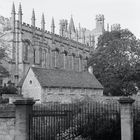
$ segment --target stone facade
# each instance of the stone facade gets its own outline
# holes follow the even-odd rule
[[[14,128],[15,118],[0,118],[0,140],[14,140],[15,131],[14,130],[15,126]]]
[[[71,39],[70,38],[55,34],[55,28],[53,25],[51,26],[52,30],[51,32],[45,30],[45,22],[44,15],[42,15],[41,28],[36,27],[35,22],[35,12],[32,13],[31,25],[27,24],[22,21],[22,12],[21,5],[19,6],[18,15],[18,20],[16,20],[16,13],[14,3],[13,6],[11,16],[11,30],[9,30],[3,35],[1,39],[6,40],[8,40],[8,47],[10,50],[9,57],[10,59],[8,65],[9,65],[8,69],[10,73],[11,77],[11,79],[14,83],[18,83],[19,80],[25,76],[30,66],[34,65],[40,67],[45,67],[51,69],[55,68],[60,69],[71,70],[80,71],[84,70],[88,59],[90,55],[90,47],[91,47]]]
[[[59,36],[55,31],[55,25],[54,18],[52,18],[51,31],[47,31],[45,28],[45,21],[44,14],[42,14],[41,27],[36,27],[36,22],[35,13],[33,9],[31,20],[31,24],[26,24],[28,23],[23,22],[23,17],[22,8],[19,4],[19,9],[16,15],[15,7],[14,3],[13,5],[10,19],[0,16],[0,47],[6,47],[8,51],[8,60],[2,62],[3,66],[9,71],[10,75],[8,79],[17,84],[26,74],[30,66],[34,65],[39,67],[43,67],[51,69],[55,68],[60,69],[70,70],[81,71],[85,70],[86,65],[92,51],[96,48],[98,41],[98,37],[103,34],[105,30],[104,23],[104,15],[98,14],[95,19],[96,23],[96,27],[92,30],[89,30],[79,25],[76,29],[72,15],[69,22],[65,19],[60,20],[60,25]],[[114,24],[111,28],[111,30],[116,30],[120,29],[120,24]],[[109,32],[109,24],[107,30]]]
[[[70,20],[68,24],[68,21],[66,19],[60,20],[60,35],[64,36],[65,37],[69,37],[69,38],[82,43],[88,45],[86,46],[90,46],[91,50],[94,50],[97,46],[99,36],[103,34],[105,32],[104,21],[104,15],[100,14],[98,15],[96,15],[95,22],[96,20],[96,25],[95,29],[91,30],[86,29],[88,28],[83,27],[82,28],[80,24],[79,23],[79,27],[76,28],[74,24],[74,21],[72,15]]]
[[[71,88],[72,89],[68,88],[67,89],[65,88],[44,88],[43,90],[42,88],[41,98],[41,102],[54,102],[69,103],[79,101],[85,99],[87,97],[92,98],[97,97],[95,98],[100,97],[103,95],[103,90],[99,89],[101,90],[97,89],[99,90],[89,89],[78,89],[80,88],[75,89]]]
[[[100,15],[96,16],[96,27],[94,30],[90,31],[84,28],[79,26],[78,30],[75,27],[74,22],[72,16],[69,23],[65,20],[60,20],[60,35],[55,33],[55,26],[54,19],[52,19],[51,30],[50,32],[45,30],[45,19],[43,13],[41,23],[41,28],[36,27],[36,21],[34,9],[32,13],[31,25],[23,22],[22,11],[21,4],[19,7],[18,13],[16,18],[15,4],[13,4],[10,20],[6,19],[5,24],[7,30],[3,30],[3,34],[0,39],[2,40],[1,47],[3,42],[6,44],[3,46],[7,46],[9,51],[8,54],[9,55],[8,64],[4,60],[3,65],[5,65],[8,70],[10,74],[10,80],[17,84],[26,74],[30,66],[34,65],[39,67],[43,67],[51,69],[55,68],[60,69],[70,70],[81,71],[85,70],[88,58],[90,57],[90,52],[94,50],[95,42],[97,43],[97,39],[104,31],[104,16]]]
[[[15,140],[15,110],[14,106],[10,104],[11,105],[2,105],[1,103],[0,108],[0,140]]]

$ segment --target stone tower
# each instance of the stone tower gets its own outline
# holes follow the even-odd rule
[[[119,31],[121,29],[121,25],[119,24],[114,24],[112,25],[111,26],[111,31]]]
[[[100,15],[96,15],[96,30],[99,32],[104,32],[104,15],[98,14]]]
[[[95,16],[97,17],[95,18],[96,22],[96,27],[93,34],[94,34],[95,48],[97,47],[98,40],[99,36],[103,34],[105,30],[104,26],[104,22],[105,18],[104,20],[104,15],[100,14]]]

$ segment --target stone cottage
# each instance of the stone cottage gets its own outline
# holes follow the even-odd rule
[[[78,72],[74,71],[68,71],[57,69],[48,69],[44,68],[30,67],[25,77],[20,82],[18,86],[21,87],[21,91],[24,97],[29,97],[33,98],[39,102],[43,103],[44,102],[67,102],[72,102],[75,100],[84,98],[86,96],[90,97],[101,96],[103,95],[103,87],[95,77],[95,76],[87,71]]]

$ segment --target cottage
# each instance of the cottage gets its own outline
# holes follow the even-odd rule
[[[29,97],[34,98],[34,99],[39,101],[40,102],[71,102],[75,100],[84,98],[86,96],[92,97],[93,96],[102,96],[103,94],[103,87],[95,77],[93,74],[91,74],[87,71],[78,72],[74,71],[68,71],[56,69],[48,69],[44,68],[30,67],[25,77],[20,82],[18,86],[21,87],[21,90],[24,97]]]

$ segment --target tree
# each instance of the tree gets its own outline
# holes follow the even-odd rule
[[[6,61],[10,60],[9,55],[7,55],[11,53],[11,51],[10,47],[9,42],[6,41],[2,39],[0,39],[0,63],[1,61],[1,60],[5,60]]]
[[[6,56],[5,49],[4,48],[0,48],[0,61],[2,59]]]
[[[111,94],[112,95],[122,95],[135,94],[137,91],[137,84],[139,80],[138,78],[136,81],[135,77],[136,77],[138,73],[136,73],[135,68],[136,70],[136,66],[139,62],[140,58],[140,41],[136,39],[136,38],[129,30],[125,29],[118,31],[105,32],[103,35],[102,34],[99,38],[98,42],[98,46],[94,53],[92,55],[88,62],[88,66],[92,66],[93,68],[93,72],[97,78],[102,84],[104,87],[104,94],[107,95]]]
[[[3,86],[0,92],[2,93],[0,94],[18,94],[18,90],[15,86],[11,81],[8,81],[7,86],[5,85]]]

